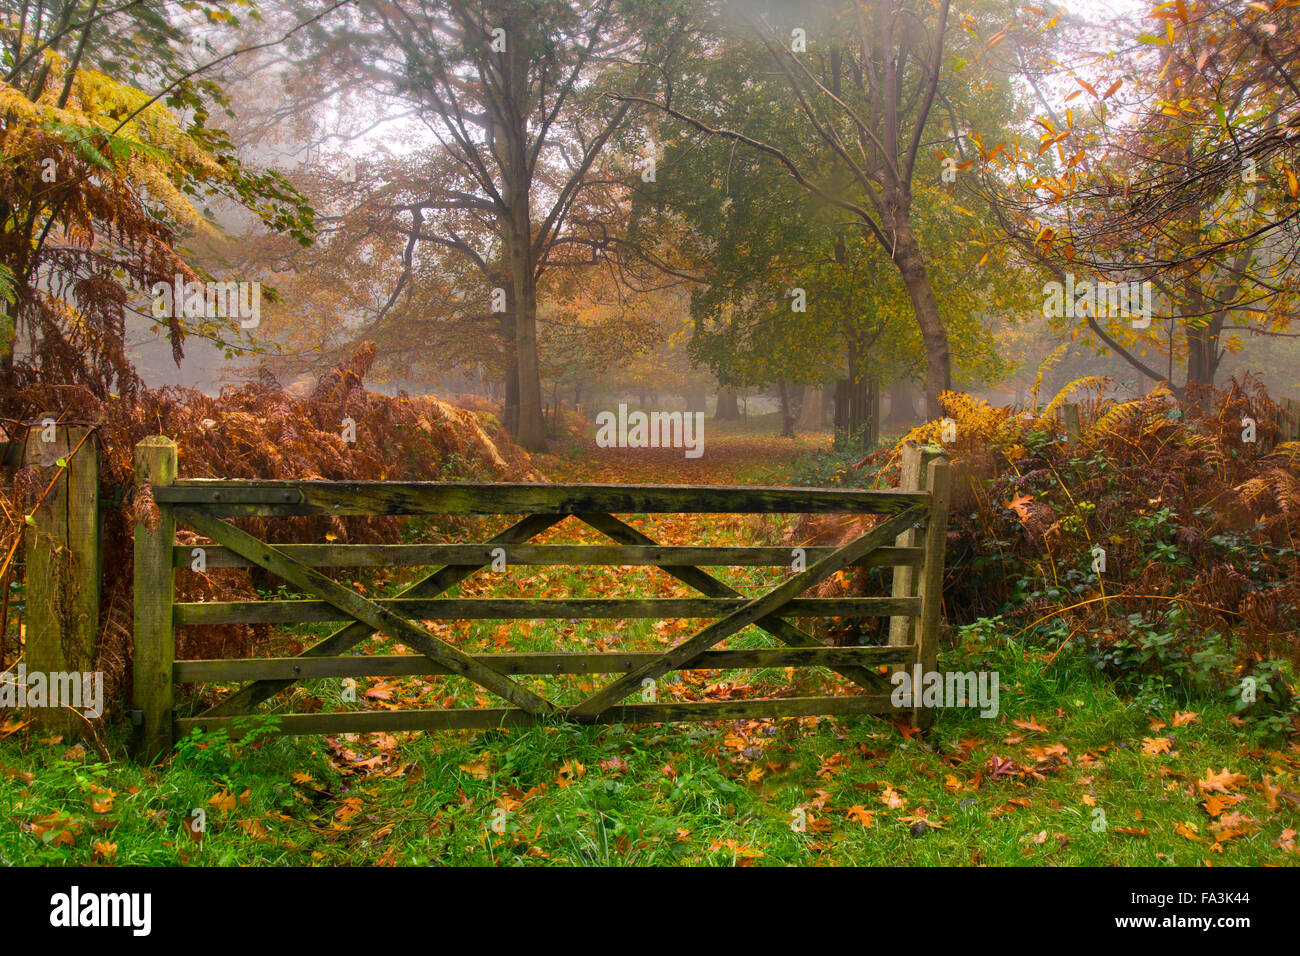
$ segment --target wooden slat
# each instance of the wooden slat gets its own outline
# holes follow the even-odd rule
[[[743,597],[723,599],[691,598],[619,599],[380,599],[373,604],[409,619],[427,620],[666,619],[710,618],[723,616],[745,605],[749,599]],[[177,603],[174,609],[174,623],[192,626],[240,623],[286,624],[309,622],[336,622],[350,619],[328,601],[305,600]],[[780,613],[793,617],[870,617],[920,613],[919,598],[860,598],[795,599],[787,603]]]
[[[794,513],[896,514],[928,498],[923,493],[856,489],[822,489],[783,487],[508,483],[482,484],[434,482],[357,482],[190,479],[156,491],[156,500],[170,504],[201,506],[204,513],[219,516],[259,515],[282,516],[315,514],[350,515],[511,514],[563,515],[585,513],[752,513],[757,514]],[[257,490],[271,496],[300,489],[304,500],[299,504],[232,503],[229,499],[236,489]]]
[[[565,545],[514,545],[505,549],[507,566],[610,566],[711,567],[791,567],[793,556],[791,547],[717,547]],[[417,544],[395,545],[354,544],[275,544],[277,548],[300,563],[315,567],[406,567],[451,564],[488,564],[495,546],[487,544]],[[173,547],[173,563],[176,568],[191,568],[196,547],[203,549],[206,567],[248,567],[252,564],[222,547],[209,544],[187,544]],[[923,554],[920,548],[883,547],[853,563],[857,566],[919,566]],[[834,552],[832,547],[805,547],[805,561],[814,562]]]
[[[274,680],[256,682],[231,695],[207,710],[202,716],[222,716],[240,714],[292,685],[293,680]],[[425,576],[398,595],[404,598],[434,598],[482,569],[482,562],[444,567]],[[366,623],[354,622],[338,630],[304,651],[300,656],[306,658],[342,654],[371,636],[375,631]],[[526,541],[557,524],[562,518],[551,516],[528,516],[488,540],[490,545],[510,545]]]
[[[553,704],[501,674],[488,668],[414,624],[315,571],[289,559],[276,549],[235,526],[189,508],[177,508],[178,519],[302,589],[319,595],[348,616],[409,646],[530,713],[553,714],[557,710]]]
[[[926,504],[911,507],[881,522],[870,531],[777,586],[766,594],[753,600],[671,648],[656,661],[642,666],[618,679],[567,711],[569,718],[589,721],[598,713],[627,697],[643,680],[656,678],[667,671],[686,665],[698,654],[710,648],[729,635],[760,619],[776,613],[793,598],[847,566],[850,562],[887,542],[908,525],[925,515]]]
[[[418,655],[352,655],[339,657],[285,657],[250,659],[219,659],[175,661],[174,678],[177,683],[214,683],[268,679],[302,679],[444,675],[452,672]],[[916,650],[909,647],[844,647],[824,646],[710,650],[699,656],[691,665],[692,671],[782,667],[825,667],[835,669],[847,665],[872,666],[911,660]],[[627,672],[658,658],[661,652],[595,652],[589,653],[543,652],[472,655],[476,660],[503,674],[587,674]]]
[[[895,712],[887,694],[832,697],[755,698],[750,700],[643,704],[612,706],[593,716],[592,723],[608,724],[615,723],[634,724],[789,717],[793,716],[879,714]],[[561,723],[563,718],[548,718],[513,709],[476,709],[371,711],[278,715],[278,730],[283,735],[358,733],[525,727],[543,723]],[[185,735],[195,729],[211,732],[225,729],[235,738],[242,734],[233,717],[194,717],[175,720],[177,735]]]

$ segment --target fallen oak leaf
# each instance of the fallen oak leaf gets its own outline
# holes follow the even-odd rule
[[[1048,732],[1049,728],[1038,722],[1036,718],[1032,716],[1027,719],[1017,720],[1013,721],[1013,725],[1024,730],[1039,732]]]
[[[485,756],[477,760],[466,764],[458,765],[458,768],[476,779],[485,779],[489,777],[491,772],[489,766],[490,760],[490,756]]]
[[[1009,760],[1005,760],[994,754],[986,763],[986,767],[990,772],[989,776],[993,779],[998,779],[1004,776],[1012,776],[1017,772],[1015,764]]]
[[[868,810],[863,805],[855,805],[848,808],[847,815],[847,819],[856,819],[865,829],[874,825],[874,811]]]
[[[884,791],[879,798],[881,802],[891,809],[897,809],[905,806],[907,801],[902,797],[891,787],[886,787]]]
[[[1247,780],[1244,774],[1232,772],[1225,768],[1217,774],[1211,770],[1207,770],[1205,778],[1196,781],[1197,787],[1204,793],[1218,792],[1223,793],[1230,792],[1228,788],[1238,786]]]
[[[222,791],[214,795],[207,803],[214,808],[223,812],[229,811],[235,809],[236,801],[235,795]]]
[[[1209,816],[1213,818],[1219,816],[1225,811],[1246,798],[1242,795],[1232,794],[1207,794],[1203,804]]]
[[[1209,830],[1214,833],[1215,843],[1221,843],[1237,837],[1249,835],[1259,830],[1259,820],[1246,816],[1238,811],[1230,813],[1225,813],[1216,821],[1210,825]]]
[[[1190,822],[1177,822],[1174,828],[1176,833],[1190,840],[1200,842],[1203,838],[1197,834],[1197,828],[1195,823]]]

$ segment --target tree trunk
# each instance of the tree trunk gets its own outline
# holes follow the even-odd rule
[[[721,421],[732,421],[740,419],[740,415],[736,392],[731,389],[723,389],[718,392],[715,414],[715,419]]]
[[[905,379],[897,379],[889,387],[890,409],[888,423],[892,426],[899,426],[910,427],[917,424],[915,409],[913,405],[911,383]]]
[[[529,451],[542,451],[545,447],[545,440],[536,331],[537,304],[534,257],[530,237],[531,232],[528,194],[526,190],[509,189],[507,193],[511,219],[508,225],[508,248],[512,296],[510,304],[512,315],[517,408],[515,435],[520,444]],[[524,164],[521,155],[513,158],[512,163]]]
[[[516,353],[519,408],[517,439],[522,446],[530,451],[544,451],[546,446],[542,415],[541,391],[536,334],[536,291],[531,260],[525,269],[515,275],[515,288],[522,291],[519,313],[516,322]]]
[[[1202,325],[1185,318],[1181,321],[1187,344],[1187,373],[1184,388],[1186,400],[1204,409],[1208,408],[1210,397],[1220,359],[1219,344],[1222,329],[1226,316],[1225,309],[1216,309]],[[1188,310],[1191,315],[1201,316],[1205,314],[1207,302],[1199,285],[1194,283],[1191,289],[1191,299]]]
[[[796,427],[806,431],[820,431],[823,423],[824,388],[808,386],[805,390],[801,414]]]
[[[536,261],[531,224],[531,181],[527,153],[528,138],[525,93],[528,81],[525,45],[517,41],[509,42],[502,64],[505,85],[515,94],[504,103],[489,109],[488,135],[493,149],[501,159],[501,202],[503,211],[498,220],[508,263],[511,295],[508,305],[513,316],[514,372],[517,406],[513,432],[521,445],[532,452],[546,449],[536,332]],[[506,32],[512,39],[520,35],[512,15],[507,15]]]
[[[502,424],[511,435],[518,434],[519,410],[519,396],[517,362],[517,350],[515,340],[514,313],[508,312],[499,316],[499,328],[506,354],[504,373],[500,386],[503,392]]]
[[[900,207],[896,216],[895,240],[897,244],[894,260],[912,301],[917,322],[921,330],[927,361],[926,394],[926,420],[935,420],[944,416],[939,394],[951,388],[950,358],[946,331],[929,281],[924,259],[911,227],[909,214],[905,207]]]
[[[782,426],[781,437],[793,438],[795,434],[794,429],[794,419],[791,409],[788,383],[782,379],[778,385]]]

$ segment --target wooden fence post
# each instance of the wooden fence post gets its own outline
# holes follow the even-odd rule
[[[937,671],[942,592],[949,506],[951,491],[951,469],[946,454],[940,451],[929,463],[926,483],[931,495],[931,510],[926,522],[924,545],[924,560],[918,594],[921,599],[921,611],[918,624],[918,658],[923,674]],[[923,730],[933,723],[934,711],[930,708],[915,708],[913,725]],[[920,688],[913,686],[913,704],[920,700]]]
[[[1279,403],[1281,407],[1280,438],[1281,442],[1294,441],[1300,438],[1300,402],[1290,398],[1282,397]]]
[[[1067,445],[1076,446],[1080,440],[1081,430],[1079,405],[1075,403],[1063,403],[1059,406],[1061,420],[1067,436]]]
[[[172,551],[175,535],[175,520],[171,506],[159,504],[160,523],[153,531],[137,520],[134,529],[134,609],[133,704],[140,726],[136,750],[137,758],[147,762],[166,755],[172,746],[174,697],[173,664],[175,650],[173,624],[174,582]],[[170,485],[177,476],[177,446],[170,438],[153,436],[138,442],[135,451],[136,495],[141,494],[146,487]]]
[[[47,706],[33,707],[30,712],[40,729],[73,737],[82,735],[87,725],[71,706],[55,706],[54,693],[80,685],[83,700],[62,702],[90,707],[85,677],[94,671],[99,625],[100,587],[99,463],[97,443],[88,426],[56,424],[56,416],[48,414],[27,429],[23,465],[37,469],[36,485],[26,504],[30,518],[26,531],[26,582],[27,600],[25,662],[27,674],[43,674]],[[81,675],[74,681],[52,678],[55,673]],[[38,507],[35,502],[52,480],[52,488]],[[91,685],[102,692],[102,678]]]
[[[910,441],[904,444],[901,455],[899,491],[921,491],[926,490],[928,464],[937,457],[944,454],[939,446],[922,446]],[[917,581],[914,567],[896,566],[893,570],[892,595],[895,599],[917,596]],[[890,618],[889,642],[890,646],[906,646],[914,643],[914,619],[908,615]],[[898,536],[895,543],[897,547],[916,548],[920,541],[920,532],[915,529],[909,529]],[[900,664],[894,670],[906,670],[908,666]]]

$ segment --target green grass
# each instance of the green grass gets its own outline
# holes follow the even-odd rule
[[[6,783],[0,793],[0,864],[96,863],[109,853],[115,864],[613,864],[1202,865],[1294,864],[1298,856],[1273,846],[1285,828],[1300,826],[1300,808],[1283,799],[1270,811],[1261,784],[1265,775],[1291,791],[1300,763],[1296,747],[1249,745],[1223,705],[1201,704],[1195,722],[1158,732],[1079,656],[1062,655],[1045,671],[1039,654],[971,633],[956,668],[991,666],[1001,674],[1001,715],[985,720],[966,710],[944,711],[926,741],[904,738],[896,728],[875,718],[756,721],[731,724],[592,728],[558,727],[334,740],[279,738],[233,744],[222,735],[190,741],[163,767],[146,771],[126,761],[102,764],[53,743],[0,743]],[[1246,776],[1230,788],[1245,798],[1230,809],[1259,823],[1216,846],[1196,781],[1225,768]],[[1145,754],[1142,738],[1176,734],[1170,754]],[[201,841],[185,833],[194,807],[208,816]],[[1029,750],[1060,744],[1066,754],[1037,761]],[[989,762],[1011,760],[1016,771],[993,780]],[[1161,716],[1168,723],[1188,703],[1170,698]],[[1018,728],[1031,717],[1047,731]],[[365,758],[377,756],[372,773],[361,769]],[[111,807],[91,808],[112,793]],[[870,812],[868,827],[854,806]]]

